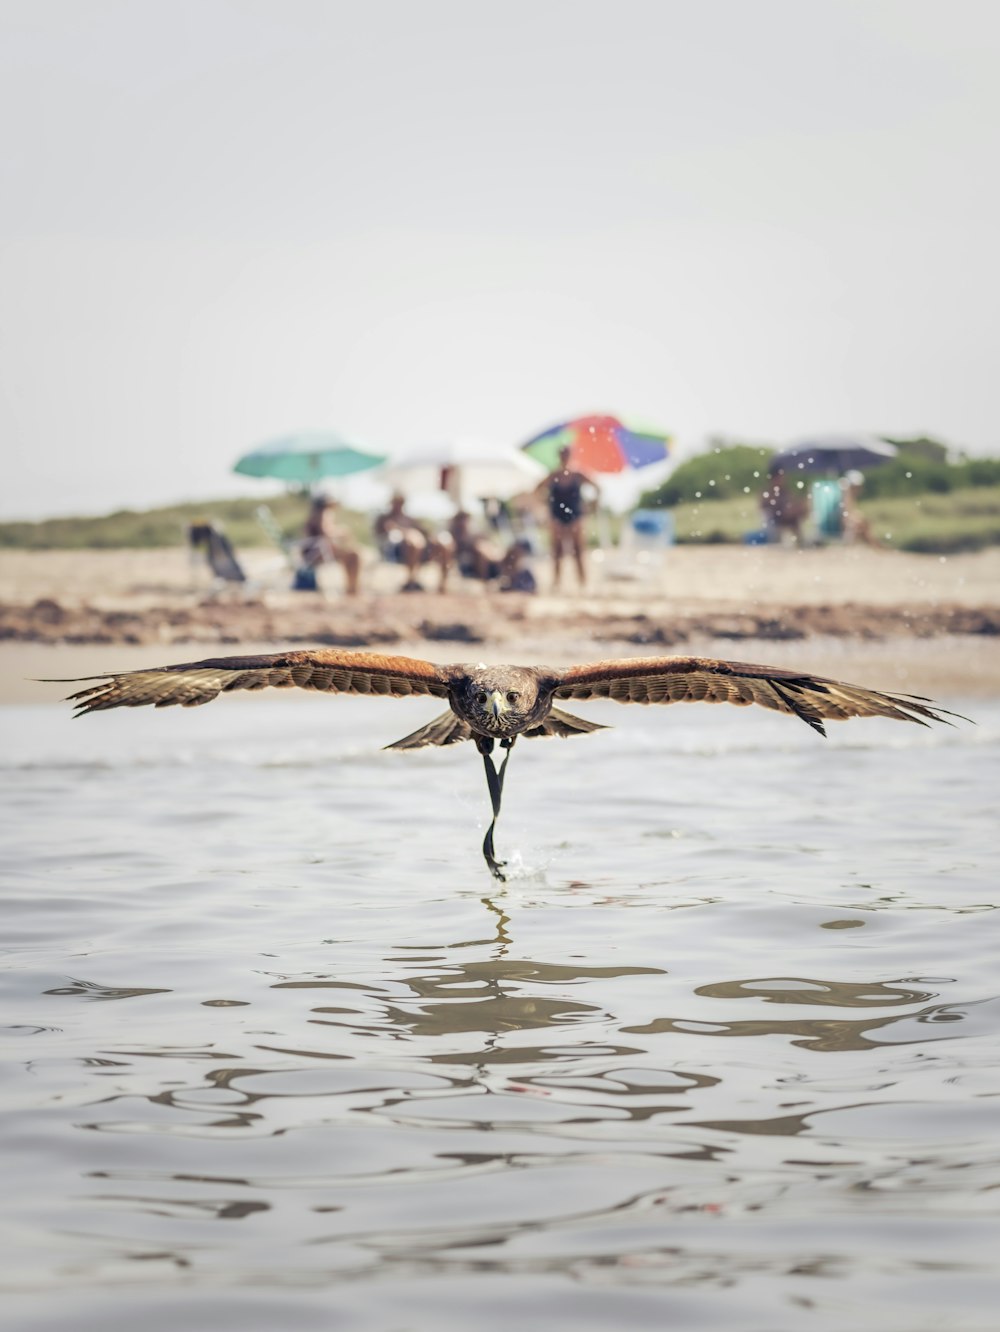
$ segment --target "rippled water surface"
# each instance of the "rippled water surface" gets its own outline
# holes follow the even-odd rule
[[[979,725],[930,730],[873,720],[833,726],[828,744],[792,720],[735,708],[586,709],[617,729],[578,740],[523,742],[513,755],[497,842],[517,871],[506,887],[492,883],[478,854],[488,807],[480,760],[470,746],[401,756],[378,749],[434,715],[424,703],[277,696],[228,700],[197,712],[122,712],[71,723],[63,708],[6,709],[1,767],[6,871],[2,934],[4,1303],[21,1329],[110,1328],[382,1331],[526,1327],[662,1329],[996,1329],[1000,1183],[1000,945],[995,804],[1000,784],[1000,706],[971,704]]]

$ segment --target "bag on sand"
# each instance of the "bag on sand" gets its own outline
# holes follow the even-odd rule
[[[295,570],[292,586],[292,591],[309,591],[314,592],[318,590],[317,579],[315,569],[308,566],[302,566]]]

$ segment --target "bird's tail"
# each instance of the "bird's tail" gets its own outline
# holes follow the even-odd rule
[[[572,735],[588,733],[601,729],[608,729],[604,725],[585,720],[561,710],[553,708],[543,722],[524,733],[529,737],[540,737],[554,736],[567,737]]]
[[[385,747],[394,750],[409,750],[433,745],[442,746],[456,743],[470,739],[472,734],[468,725],[457,717],[449,710],[415,732]]]
[[[449,711],[442,714],[418,730],[385,747],[391,750],[409,750],[429,746],[444,746],[471,739],[473,734],[467,724]],[[589,733],[607,727],[574,716],[564,711],[553,708],[544,721],[524,733],[527,737],[566,736]]]

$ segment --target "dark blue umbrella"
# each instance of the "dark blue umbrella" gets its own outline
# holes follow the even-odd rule
[[[886,462],[897,455],[897,447],[873,436],[861,435],[831,435],[800,440],[774,455],[769,462],[769,472],[796,470],[814,472],[834,471],[841,474],[853,469],[861,469]]]

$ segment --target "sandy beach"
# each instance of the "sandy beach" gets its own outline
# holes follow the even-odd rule
[[[245,562],[252,581],[247,588],[216,590],[206,570],[184,550],[4,552],[0,556],[0,701],[46,700],[58,696],[58,686],[38,686],[30,677],[75,675],[249,650],[275,650],[285,643],[382,648],[451,660],[469,657],[563,663],[576,658],[680,652],[795,665],[888,688],[952,698],[1000,694],[1000,549],[943,558],[848,547],[813,550],[688,545],[669,550],[654,564],[640,564],[612,552],[593,561],[589,587],[552,590],[545,561],[538,560],[539,595],[502,594],[460,578],[445,596],[430,591],[402,594],[400,567],[368,560],[361,596],[345,598],[339,567],[323,569],[320,593],[292,593],[287,567],[273,552],[249,551]]]

